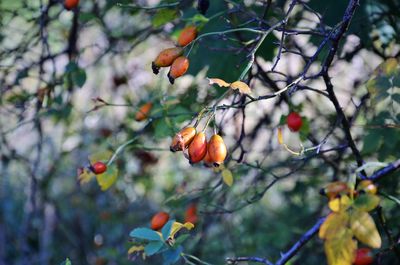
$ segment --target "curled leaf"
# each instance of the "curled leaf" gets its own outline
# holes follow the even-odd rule
[[[223,80],[218,78],[207,78],[209,81],[209,85],[217,84],[220,87],[228,87],[232,84],[226,82],[226,81]]]
[[[187,222],[183,224],[178,222],[174,222],[172,226],[171,231],[169,236],[170,238],[174,238],[176,234],[177,233],[182,229],[184,228],[188,230],[190,230],[194,228],[194,224]]]
[[[251,89],[250,88],[247,84],[241,81],[236,81],[234,82],[229,86],[234,90],[238,89],[240,93],[245,94],[249,94],[251,93]]]
[[[144,251],[144,246],[142,245],[137,245],[130,247],[128,251],[129,256],[130,255],[135,253],[138,252]]]

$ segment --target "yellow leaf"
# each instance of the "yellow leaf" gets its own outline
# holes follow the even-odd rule
[[[223,80],[218,78],[207,78],[209,81],[209,85],[217,84],[220,87],[228,87],[232,84],[226,82],[226,81]]]
[[[221,174],[223,178],[224,183],[229,186],[232,186],[233,182],[233,177],[232,172],[228,169],[224,169]]]
[[[357,248],[357,242],[352,239],[353,235],[350,229],[343,229],[333,237],[325,241],[324,247],[328,262],[328,265],[351,265],[355,258],[355,252]]]
[[[350,219],[350,226],[356,238],[363,243],[373,248],[381,248],[381,238],[378,232],[375,224],[373,218],[366,212],[356,210],[352,212]]]
[[[112,152],[107,150],[108,151],[104,151],[92,154],[89,157],[90,164],[93,164],[99,161],[106,162],[110,159],[113,153]]]
[[[131,246],[133,247],[129,248],[128,253],[130,255],[136,253],[134,252],[139,252],[144,251],[144,246],[142,245],[139,245],[135,246]]]
[[[96,175],[96,179],[102,191],[104,191],[111,187],[116,181],[117,180],[118,172],[117,168],[114,166],[110,166],[107,170],[107,171],[101,174]]]
[[[171,231],[169,236],[170,238],[174,238],[175,234],[180,231],[180,230],[184,228],[188,230],[190,230],[194,228],[194,224],[187,222],[183,224],[178,222],[174,222],[172,226]]]
[[[344,212],[334,212],[328,215],[328,216],[324,222],[321,226],[319,230],[319,237],[322,239],[329,239],[340,233],[342,231],[347,227],[349,219],[349,216],[347,212],[343,211]]]
[[[346,195],[344,195],[340,197],[329,201],[329,208],[334,212],[344,211],[347,210],[352,203],[352,200]]]
[[[395,58],[390,58],[381,64],[384,69],[386,74],[389,75],[394,74],[399,64]]]
[[[251,92],[251,90],[249,86],[245,83],[241,81],[236,81],[234,82],[230,85],[232,89],[236,90],[237,89],[238,89],[240,93],[245,94],[250,94]]]
[[[283,144],[283,139],[282,130],[279,126],[278,131],[278,140],[279,144]]]

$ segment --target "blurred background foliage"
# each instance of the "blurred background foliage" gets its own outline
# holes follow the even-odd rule
[[[206,77],[218,77],[230,82],[236,81],[249,60],[248,55],[256,36],[251,33],[217,34],[198,40],[189,54],[190,66],[188,74],[178,80],[174,86],[168,84],[165,69],[156,77],[151,72],[151,62],[162,49],[172,46],[184,24],[201,24],[200,34],[242,27],[266,29],[284,17],[290,2],[285,0],[261,1],[213,1],[204,17],[196,9],[196,1],[116,0],[81,0],[78,9],[66,11],[61,0],[1,0],[0,5],[0,156],[0,264],[59,264],[68,256],[74,264],[162,264],[159,256],[130,261],[127,254],[130,244],[129,232],[135,227],[148,226],[152,215],[161,210],[169,212],[174,219],[183,222],[186,207],[194,201],[199,207],[199,220],[184,246],[184,251],[212,264],[224,264],[226,257],[253,255],[276,260],[322,215],[327,214],[326,200],[318,194],[319,189],[332,180],[346,180],[358,168],[349,149],[341,148],[325,153],[308,152],[300,156],[294,156],[281,147],[276,140],[276,129],[283,117],[294,109],[300,110],[308,125],[303,137],[284,129],[284,140],[294,149],[299,149],[301,142],[306,148],[321,144],[323,150],[346,144],[340,122],[331,103],[318,93],[301,89],[267,101],[256,101],[248,105],[244,116],[240,108],[228,108],[217,112],[215,125],[223,136],[230,152],[226,166],[233,173],[234,184],[230,187],[222,183],[220,172],[199,165],[191,166],[182,155],[169,153],[169,142],[176,131],[189,124],[198,112],[224,93],[225,89],[209,86]],[[392,162],[400,157],[400,85],[398,60],[390,58],[399,56],[400,8],[398,1],[361,0],[331,70],[333,83],[341,105],[351,121],[353,137],[366,162]],[[292,34],[280,45],[281,31],[268,36],[256,53],[256,61],[248,78],[255,97],[271,93],[287,85],[297,77],[326,34],[341,21],[347,2],[309,0],[296,7],[287,23],[287,29],[311,30],[314,34]],[[118,154],[114,162],[119,171],[116,183],[104,192],[94,180],[82,186],[77,180],[77,168],[88,165],[88,157],[108,150],[112,152],[131,139],[136,139]],[[379,190],[384,194],[381,205],[392,233],[399,240],[400,213],[398,200],[399,192],[398,172],[379,181]],[[323,264],[325,260],[321,239],[313,239],[288,264]],[[398,261],[388,248],[390,243],[378,223],[384,244],[382,250],[377,251],[380,264],[394,264]],[[138,122],[134,119],[139,105],[150,101],[154,103],[149,120]],[[325,45],[309,71],[316,74],[330,47]],[[307,85],[324,91],[324,84],[318,79],[307,81]],[[283,44],[284,52],[275,71],[270,71]],[[242,99],[235,95],[221,103],[228,105]],[[169,5],[165,8],[147,9],[142,7]],[[245,133],[238,146],[243,122]]]

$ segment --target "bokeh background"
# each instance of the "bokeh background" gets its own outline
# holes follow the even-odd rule
[[[332,180],[346,180],[353,175],[357,165],[349,149],[339,147],[346,143],[337,113],[328,98],[308,88],[324,91],[323,79],[307,79],[298,90],[267,100],[255,101],[243,108],[228,108],[217,111],[215,120],[206,133],[211,136],[214,126],[221,133],[230,152],[226,166],[233,174],[234,182],[231,188],[222,182],[221,172],[199,165],[191,166],[181,153],[170,153],[169,148],[171,138],[179,129],[191,123],[196,114],[224,93],[226,89],[208,85],[207,77],[217,77],[231,82],[237,80],[247,62],[257,35],[250,33],[217,34],[198,40],[190,51],[190,71],[170,86],[164,69],[157,77],[151,72],[151,63],[160,51],[174,45],[180,30],[187,24],[202,24],[200,34],[241,27],[258,28],[274,24],[285,15],[291,1],[213,1],[203,17],[196,8],[196,1],[118,0],[81,0],[77,9],[66,11],[61,0],[1,0],[0,8],[0,264],[59,264],[68,257],[75,264],[162,264],[160,256],[129,261],[127,251],[131,245],[129,233],[135,227],[148,226],[152,215],[159,211],[167,211],[177,220],[183,221],[186,206],[194,202],[198,204],[199,220],[184,246],[186,252],[212,264],[225,264],[225,257],[260,256],[276,261],[320,216],[327,214],[326,199],[318,194],[319,189]],[[340,104],[352,124],[351,132],[364,160],[371,163],[368,173],[400,157],[400,106],[399,77],[373,70],[386,60],[399,55],[399,3],[395,1],[362,0],[329,71]],[[295,6],[287,23],[289,33],[281,43],[282,30],[272,32],[257,51],[255,62],[248,78],[255,98],[281,89],[297,78],[324,38],[323,32],[328,32],[340,23],[348,1],[327,1],[309,0]],[[94,179],[82,186],[78,180],[78,168],[87,166],[90,156],[108,151],[113,152],[132,138],[137,139],[119,153],[114,164],[118,171],[117,182],[104,192]],[[381,205],[394,238],[399,239],[399,173],[393,173],[380,181],[379,188],[383,195]],[[308,128],[301,133],[293,133],[283,126],[284,141],[294,150],[318,146],[320,150],[334,150],[320,153],[312,149],[298,157],[290,153],[277,142],[277,128],[292,109],[300,111]],[[325,264],[322,241],[315,237],[288,264]],[[385,245],[377,253],[380,264],[394,264],[398,261],[389,247],[390,243],[378,224]],[[149,119],[138,123],[134,118],[139,106],[150,100],[154,105]],[[326,45],[310,67],[309,74],[317,73],[329,50]],[[223,99],[220,104],[230,105],[245,99],[237,94]],[[372,97],[367,82],[373,78],[374,82]],[[165,4],[166,8],[143,9]],[[271,71],[279,53],[280,59],[276,67]],[[312,34],[294,34],[303,30]],[[111,104],[104,107],[99,99]]]

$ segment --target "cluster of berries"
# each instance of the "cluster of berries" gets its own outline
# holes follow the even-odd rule
[[[204,164],[207,166],[218,166],[223,163],[227,155],[227,149],[223,139],[220,135],[216,134],[212,135],[208,142],[207,141],[205,133],[201,132],[197,133],[195,127],[186,127],[177,133],[174,137],[170,146],[170,149],[172,152],[188,150],[188,159],[191,164],[197,163],[203,160]]]
[[[185,74],[189,67],[189,59],[183,56],[184,47],[190,44],[197,36],[197,28],[194,26],[188,26],[183,29],[178,38],[177,47],[169,48],[165,49],[159,53],[155,60],[152,63],[152,67],[153,73],[157,75],[161,67],[170,67],[168,74],[168,78],[171,84],[173,84],[175,79]]]

